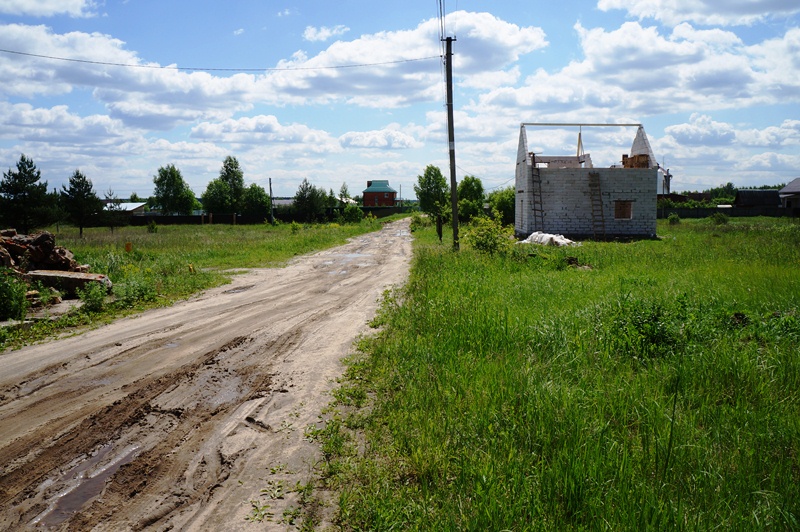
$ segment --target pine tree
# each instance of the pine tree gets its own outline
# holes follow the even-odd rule
[[[69,221],[79,227],[79,232],[81,239],[83,235],[83,229],[91,216],[101,212],[104,205],[93,189],[92,181],[83,174],[77,169],[73,174],[69,179],[69,187],[62,185],[61,199],[61,203],[68,216]]]
[[[0,182],[0,214],[4,225],[14,227],[23,234],[27,234],[34,228],[46,226],[52,221],[53,207],[51,203],[51,198],[47,193],[47,181],[40,183],[41,173],[31,159],[22,154],[19,161],[16,165],[17,171],[3,172],[3,178]]]

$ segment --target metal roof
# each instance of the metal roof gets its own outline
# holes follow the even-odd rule
[[[388,180],[372,180],[369,184],[367,188],[363,190],[363,193],[381,193],[392,192],[396,193],[396,190],[389,186]]]
[[[791,194],[796,194],[800,193],[800,177],[795,179],[789,183],[783,188],[778,192],[782,195]]]

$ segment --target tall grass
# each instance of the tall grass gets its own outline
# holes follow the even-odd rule
[[[107,274],[113,283],[114,302],[106,304],[101,298],[85,308],[95,312],[72,313],[56,321],[39,321],[27,329],[0,329],[0,350],[48,337],[73,327],[107,321],[129,312],[170,303],[208,288],[229,282],[236,269],[256,267],[279,267],[295,256],[342,244],[350,237],[379,229],[381,223],[370,217],[357,224],[294,225],[189,225],[159,226],[154,233],[146,227],[121,227],[112,232],[107,228],[85,228],[81,239],[77,227],[62,226],[55,230],[56,243],[72,251],[80,264],[89,264],[91,272]],[[130,251],[126,251],[126,244],[130,244]]]
[[[359,389],[371,398],[368,407],[331,422],[351,429],[354,446],[340,445],[340,457],[328,456],[327,482],[341,489],[339,509],[341,527],[354,530],[707,529],[797,528],[800,524],[800,297],[800,227],[782,221],[760,220],[714,226],[704,221],[684,221],[677,225],[658,224],[661,239],[621,243],[586,243],[577,249],[517,248],[512,255],[490,257],[467,249],[454,254],[429,231],[420,231],[411,278],[405,289],[388,298],[377,322],[384,327],[350,366],[345,387]],[[591,269],[568,267],[567,255]]]

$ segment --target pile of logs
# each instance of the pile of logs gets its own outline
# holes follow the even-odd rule
[[[33,270],[52,270],[82,272],[88,272],[88,266],[81,266],[75,261],[72,253],[65,248],[55,245],[55,238],[53,234],[45,231],[32,235],[20,235],[13,229],[0,230],[0,265],[14,269],[21,273],[26,273]]]
[[[77,289],[85,287],[88,282],[100,282],[110,291],[112,284],[106,275],[88,273],[89,265],[79,265],[70,251],[60,246],[55,246],[55,238],[53,234],[45,231],[32,235],[20,235],[13,229],[0,230],[0,266],[14,269],[20,277],[29,282],[37,281],[46,286],[54,288],[66,295],[75,295]]]

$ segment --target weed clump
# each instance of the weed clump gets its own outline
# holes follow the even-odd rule
[[[6,268],[0,268],[0,320],[15,319],[23,319],[28,307],[28,303],[26,297],[27,287],[25,283],[16,277],[12,269]]]
[[[414,212],[412,215],[410,227],[411,233],[427,227],[429,227],[433,224],[429,216],[424,216],[418,212]]]
[[[723,225],[728,224],[729,220],[729,216],[721,212],[716,212],[707,218],[715,225]]]
[[[77,289],[77,294],[79,298],[83,303],[82,309],[87,312],[92,313],[102,312],[105,308],[105,299],[107,291],[104,286],[96,282],[90,282],[82,289]]]

